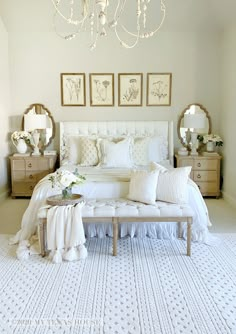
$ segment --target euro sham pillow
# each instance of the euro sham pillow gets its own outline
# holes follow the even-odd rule
[[[131,200],[141,202],[147,204],[155,204],[156,200],[156,189],[158,180],[159,172],[157,171],[150,171],[152,172],[144,171],[140,171],[136,170],[138,171],[132,171],[131,174],[130,182],[129,187],[129,192],[127,198]]]
[[[178,204],[188,204],[188,190],[187,185],[192,166],[174,168],[169,170],[162,166],[152,161],[151,166],[151,171],[158,171],[159,175],[156,190],[156,199],[162,201]]]
[[[131,153],[131,148],[132,140],[131,138],[127,138],[125,139],[117,142],[111,141],[107,139],[98,139],[97,144],[99,146],[101,158],[100,156],[100,162],[99,166],[102,167],[115,167],[119,168],[120,167],[129,168],[133,166],[132,158]]]

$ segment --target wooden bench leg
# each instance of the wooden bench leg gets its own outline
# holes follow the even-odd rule
[[[178,222],[178,238],[181,239],[182,237],[182,222]]]
[[[191,236],[192,222],[192,218],[188,218],[187,221],[187,256],[191,256]]]
[[[112,218],[113,228],[113,256],[116,256],[117,254],[117,247],[118,231],[118,219],[115,217]]]
[[[46,238],[46,220],[47,219],[43,218],[39,220],[41,221],[40,222],[38,226],[38,235],[39,239],[40,253],[43,258],[46,254],[45,244]]]

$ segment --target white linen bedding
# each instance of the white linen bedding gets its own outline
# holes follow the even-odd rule
[[[73,187],[73,192],[82,194],[87,198],[126,198],[129,188],[129,183],[130,169],[107,169],[95,167],[89,168],[79,167],[79,173],[85,175],[87,180],[85,184]],[[47,175],[36,186],[29,205],[24,214],[22,220],[21,230],[12,238],[11,243],[16,243],[24,240],[28,240],[36,231],[38,220],[37,216],[39,208],[45,205],[47,197],[60,193],[60,190],[53,189]],[[193,181],[189,179],[188,186],[188,192],[189,204],[194,212],[192,232],[192,240],[202,242],[209,244],[214,240],[207,229],[211,224],[209,220],[208,211],[199,189]],[[128,235],[132,237],[139,237],[168,238],[168,239],[177,237],[177,229],[175,224],[171,223],[150,223],[142,224],[128,223],[126,224],[121,224],[119,233],[121,237]],[[91,237],[95,236],[102,237],[106,235],[112,236],[112,229],[111,224],[85,224],[85,233],[87,237]],[[67,169],[74,172],[76,166],[72,165],[62,166],[61,169]],[[184,227],[184,238],[186,232]]]

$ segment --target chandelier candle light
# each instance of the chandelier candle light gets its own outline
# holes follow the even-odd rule
[[[54,29],[59,36],[67,40],[72,39],[81,32],[89,30],[90,31],[91,41],[90,49],[92,50],[96,48],[98,38],[103,37],[107,35],[107,27],[113,29],[118,40],[123,47],[128,48],[132,48],[136,46],[140,39],[149,38],[155,35],[162,25],[164,21],[166,11],[164,1],[166,0],[135,0],[136,5],[130,4],[130,0],[112,0],[110,6],[108,0],[58,0],[51,0],[55,8],[54,21]],[[126,4],[131,5],[136,17],[135,22],[136,20],[135,26],[131,32],[122,22],[122,19],[125,14],[130,22],[130,11],[126,8]],[[152,29],[147,29],[146,25],[148,20],[148,9],[150,8],[150,13],[158,13],[155,7],[157,4],[160,8],[160,15],[152,21],[159,23]],[[70,26],[73,31],[68,34],[59,33],[58,28],[58,16]],[[132,43],[125,42],[121,36],[122,33],[125,33],[127,37],[133,38]],[[150,6],[154,3],[154,7]],[[110,13],[113,9],[114,13]]]

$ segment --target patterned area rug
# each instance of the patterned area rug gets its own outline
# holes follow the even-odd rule
[[[236,234],[220,234],[221,243],[217,246],[210,246],[194,243],[192,247],[192,258],[185,256],[186,248],[185,242],[180,240],[168,241],[149,239],[126,238],[119,241],[118,246],[119,255],[115,258],[111,254],[112,242],[110,238],[100,239],[94,238],[87,241],[89,255],[86,260],[72,263],[53,264],[37,255],[32,256],[28,262],[20,262],[15,257],[15,247],[9,246],[7,236],[0,235],[0,333],[33,334],[101,333],[112,334],[118,333],[127,334],[163,334],[180,333],[184,334],[197,333],[215,334],[236,333]]]

